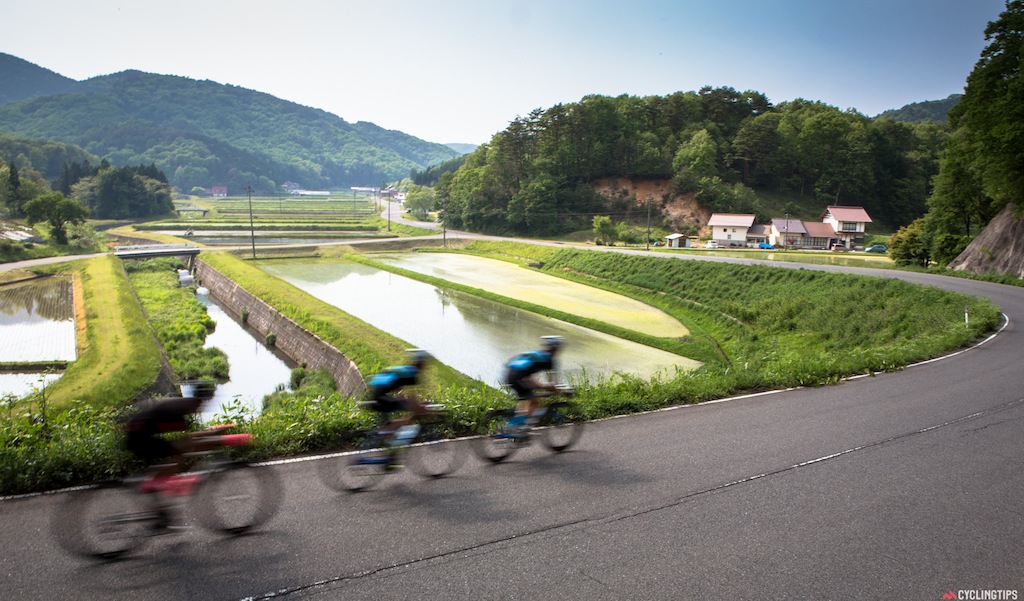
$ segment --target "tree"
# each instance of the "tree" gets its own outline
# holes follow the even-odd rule
[[[916,220],[909,225],[901,228],[891,236],[888,251],[890,258],[900,265],[911,265],[925,267],[929,265],[931,258],[923,218]]]
[[[1024,155],[1021,151],[1024,146],[1024,0],[1008,0],[1004,12],[986,27],[985,36],[989,42],[968,78],[963,98],[950,112],[950,123],[956,129],[967,128],[976,146],[972,164],[978,171],[986,194],[1000,203],[999,210],[1009,202],[1020,202],[1024,183]]]
[[[29,225],[44,221],[50,225],[50,232],[53,239],[58,245],[65,245],[68,241],[65,226],[69,224],[77,225],[84,223],[89,214],[88,209],[78,202],[67,198],[59,192],[52,192],[38,196],[27,202],[24,207]]]
[[[593,228],[596,239],[605,244],[608,244],[615,241],[617,231],[616,227],[609,216],[594,216],[592,220]]]
[[[166,214],[173,210],[173,203],[168,185],[158,180],[137,174],[134,168],[127,167],[119,168],[100,168],[94,177],[84,178],[72,186],[72,194],[74,198],[90,209],[95,218],[104,219],[115,219],[156,216]]]
[[[435,200],[435,193],[433,189],[425,186],[414,185],[410,186],[406,194],[405,207],[410,210],[415,217],[420,220],[425,220],[429,212],[434,208]]]

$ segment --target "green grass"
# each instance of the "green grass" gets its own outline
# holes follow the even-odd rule
[[[126,261],[126,269],[133,287],[166,354],[176,377],[180,380],[208,379],[226,381],[229,373],[228,359],[221,349],[204,347],[206,336],[215,328],[215,323],[209,316],[204,305],[195,297],[194,288],[179,286],[176,270],[186,267],[177,257]]]

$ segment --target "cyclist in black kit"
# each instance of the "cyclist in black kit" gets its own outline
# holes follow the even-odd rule
[[[219,443],[210,436],[223,432],[227,425],[190,433],[185,437],[168,440],[163,434],[187,431],[191,425],[193,416],[200,412],[204,399],[192,397],[170,397],[159,399],[151,399],[138,403],[136,409],[128,418],[125,424],[125,447],[146,465],[146,477],[140,486],[140,492],[152,493],[156,499],[174,477],[178,478],[178,485],[187,485],[183,477],[177,476],[183,466],[182,457],[185,453],[214,449]],[[157,529],[168,527],[167,515],[162,501],[156,500],[153,505],[163,514],[165,520],[156,524]]]

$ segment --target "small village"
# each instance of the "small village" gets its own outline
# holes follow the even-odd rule
[[[690,237],[677,233],[666,236],[666,246],[673,248],[736,248],[781,248],[797,250],[863,251],[867,224],[871,223],[871,218],[861,206],[828,206],[822,213],[820,222],[791,219],[787,217],[773,219],[767,224],[757,224],[755,214],[712,213],[707,225],[709,236],[701,243],[699,237]]]

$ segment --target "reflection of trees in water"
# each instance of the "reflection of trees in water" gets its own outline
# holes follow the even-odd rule
[[[438,298],[439,302],[444,310],[452,304],[452,292],[446,289],[435,287],[434,290]]]
[[[0,287],[0,313],[7,315],[15,315],[20,313],[39,316],[51,321],[63,321],[73,319],[73,291],[70,277],[50,277],[23,283]]]

